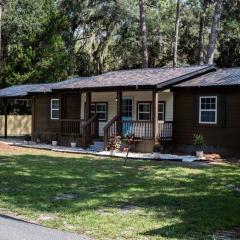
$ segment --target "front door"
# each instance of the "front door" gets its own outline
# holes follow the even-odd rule
[[[122,102],[122,119],[123,123],[122,128],[122,133],[124,137],[127,134],[131,133],[131,128],[132,122],[131,124],[132,118],[133,105],[133,101],[132,97],[123,97]]]

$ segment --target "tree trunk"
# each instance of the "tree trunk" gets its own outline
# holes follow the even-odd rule
[[[0,67],[2,64],[2,20],[3,6],[3,0],[0,0]]]
[[[173,50],[173,67],[176,67],[177,65],[177,58],[178,48],[179,34],[180,18],[180,0],[177,0],[176,16],[175,27],[175,34]]]
[[[200,65],[203,65],[204,63],[204,58],[205,42],[205,37],[204,33],[205,29],[206,13],[207,5],[207,0],[203,0],[203,5],[200,13],[199,30],[199,61],[198,61]]]
[[[208,64],[213,64],[214,58],[214,54],[216,46],[217,39],[219,30],[221,14],[222,14],[222,10],[223,0],[217,0],[216,3],[215,10],[212,23],[211,32],[209,37],[209,41],[207,53],[206,59],[205,63]]]
[[[145,11],[144,0],[139,0],[140,16],[140,26],[141,34],[142,48],[143,64],[143,68],[148,68],[149,62],[148,50],[147,39],[147,30],[145,18]]]

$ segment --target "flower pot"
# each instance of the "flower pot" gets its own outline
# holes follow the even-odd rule
[[[57,146],[57,143],[59,142],[55,141],[52,141],[52,146]]]
[[[77,144],[76,142],[72,142],[70,143],[72,148],[76,148]]]
[[[196,151],[196,156],[200,159],[202,159],[204,155],[203,151]]]
[[[153,152],[153,155],[154,159],[160,159],[160,153],[158,152]]]

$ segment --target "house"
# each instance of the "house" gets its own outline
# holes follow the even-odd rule
[[[185,146],[184,150],[189,149],[192,144],[192,135],[196,132],[202,133],[206,139],[207,144],[218,147],[237,147],[237,119],[240,119],[240,112],[237,108],[238,100],[237,88],[233,87],[240,75],[239,69],[219,70],[214,66],[191,66],[187,67],[128,70],[117,71],[91,77],[78,77],[58,83],[15,86],[0,90],[0,98],[6,103],[7,99],[17,98],[23,99],[30,98],[32,102],[32,137],[34,141],[39,135],[42,141],[50,142],[55,133],[59,135],[60,145],[69,145],[72,139],[76,139],[78,146],[86,148],[97,139],[103,140],[106,148],[110,137],[117,135],[125,136],[129,133],[134,134],[139,140],[134,151],[152,152],[155,144],[169,144],[179,146]],[[5,134],[7,137],[7,128],[5,124]],[[236,142],[231,144],[228,140]]]

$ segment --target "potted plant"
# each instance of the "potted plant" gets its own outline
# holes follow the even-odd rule
[[[196,155],[199,159],[203,158],[204,152],[203,154],[204,141],[204,137],[200,134],[194,134],[194,144],[196,148]]]
[[[161,153],[161,148],[160,144],[155,144],[153,148],[153,153],[154,159],[160,159]]]
[[[70,144],[72,148],[76,148],[77,144],[76,142],[76,138],[75,135],[72,135],[72,140]]]
[[[31,136],[28,134],[29,135],[25,135],[24,138],[24,144],[28,144],[27,145],[29,144],[31,140]]]
[[[58,142],[58,134],[55,134],[52,138],[52,146],[57,146]]]

